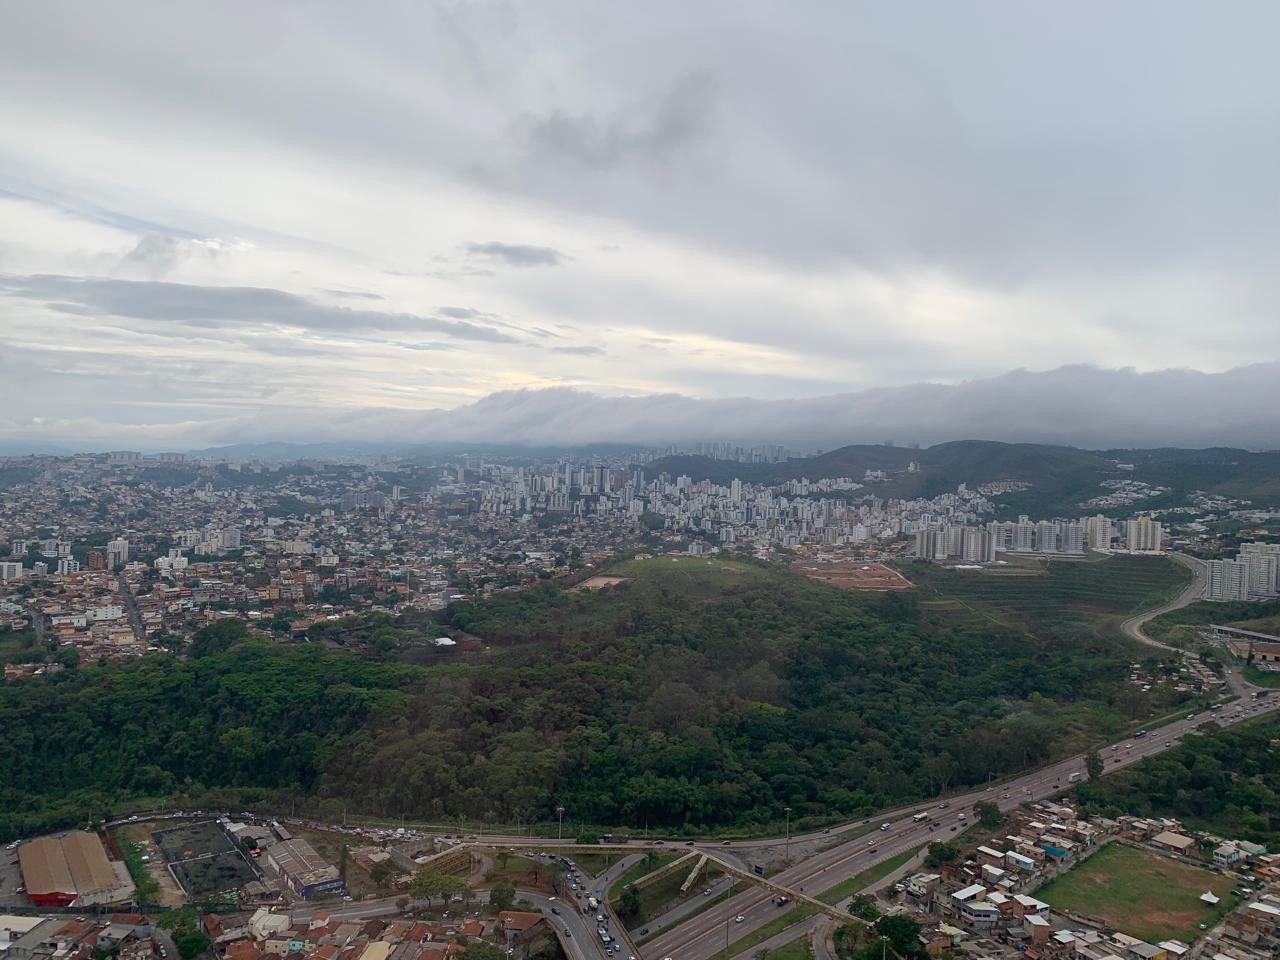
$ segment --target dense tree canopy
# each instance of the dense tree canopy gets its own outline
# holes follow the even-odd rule
[[[444,627],[485,639],[487,650],[419,667],[393,662],[395,643],[371,644],[365,657],[251,640],[236,621],[223,621],[196,635],[188,658],[156,657],[118,666],[94,667],[0,687],[0,835],[101,817],[112,804],[200,798],[212,788],[236,790],[236,802],[278,802],[285,791],[313,810],[328,802],[383,815],[512,822],[554,821],[561,805],[575,834],[585,825],[700,829],[777,823],[789,805],[794,820],[853,815],[1019,770],[1075,748],[1068,735],[1095,736],[1124,719],[1111,706],[1130,694],[1122,680],[1134,651],[1120,638],[1026,630],[986,619],[931,612],[918,600],[846,593],[761,564],[656,560],[622,566],[627,582],[605,591],[573,593],[551,584],[450,609]],[[406,620],[374,627],[417,636],[430,625]]]

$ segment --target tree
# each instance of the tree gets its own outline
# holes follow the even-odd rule
[[[395,868],[389,860],[384,860],[373,864],[370,870],[370,876],[374,883],[380,885],[384,885],[391,877],[395,872]]]
[[[851,899],[848,908],[850,914],[863,920],[870,922],[876,921],[881,915],[872,898],[864,894],[858,894]]]
[[[514,901],[516,892],[514,884],[505,879],[498,882],[490,891],[489,903],[499,910],[509,910]]]
[[[470,942],[460,953],[462,960],[508,960],[507,955],[500,947],[479,940]]]
[[[641,899],[639,890],[634,883],[629,883],[623,890],[619,898],[617,908],[620,915],[629,918],[637,917],[641,909]]]
[[[188,906],[166,911],[157,918],[156,925],[169,931],[178,949],[181,960],[190,960],[207,949],[210,944],[209,938],[200,923],[195,907]]]
[[[244,622],[234,618],[224,618],[199,630],[193,635],[189,651],[191,657],[196,658],[204,657],[225,651],[248,638],[248,632]]]
[[[901,957],[923,958],[927,956],[919,943],[920,924],[904,916],[896,915],[887,915],[879,918],[874,925],[877,935],[888,938],[888,947]]]
[[[1003,822],[1003,815],[996,804],[988,801],[977,801],[974,806],[974,812],[981,826],[989,830],[993,830],[999,827]]]
[[[600,841],[599,833],[593,831],[583,830],[577,835],[575,842],[580,845],[598,844]]]
[[[1086,758],[1086,765],[1088,776],[1090,781],[1096,781],[1103,775],[1104,763],[1098,752],[1094,751],[1088,754]]]
[[[941,841],[929,843],[927,855],[924,862],[925,866],[936,867],[942,864],[955,861],[959,856],[959,850],[951,845]]]
[[[436,895],[446,895],[446,875],[426,867],[421,867],[412,879],[409,889],[411,894],[416,898],[427,900],[428,906]]]

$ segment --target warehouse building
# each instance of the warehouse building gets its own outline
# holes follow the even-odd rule
[[[87,832],[72,832],[54,837],[44,837],[22,844],[19,848],[19,862],[28,899],[37,906],[53,907],[82,906],[114,902],[133,896],[134,886],[123,863],[111,863],[98,835]]]
[[[268,866],[286,880],[295,893],[304,898],[308,898],[318,893],[343,890],[344,882],[337,868],[327,862],[303,839],[287,839],[269,846],[265,854]]]

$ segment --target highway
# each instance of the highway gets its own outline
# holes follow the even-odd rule
[[[950,798],[945,809],[937,802],[918,805],[903,813],[883,818],[890,826],[810,856],[768,879],[771,885],[809,896],[820,893],[886,859],[934,840],[944,840],[974,821],[973,804],[983,799],[1007,810],[1028,802],[1047,799],[1070,788],[1070,773],[1085,775],[1085,760],[1081,754],[999,784]],[[773,894],[753,886],[653,939],[642,947],[645,960],[707,960],[724,947],[727,933],[730,944],[775,918],[782,910],[792,910],[794,905],[776,906]],[[1280,708],[1280,696],[1257,701],[1251,699],[1229,704],[1214,712],[1202,711],[1192,719],[1181,718],[1149,730],[1144,737],[1128,737],[1099,751],[1104,761],[1104,775],[1176,746],[1180,738],[1210,719],[1224,727]],[[911,813],[929,810],[931,821],[916,823]],[[711,857],[718,856],[717,846],[703,849]],[[1237,680],[1242,689],[1252,688],[1242,680]],[[958,820],[963,811],[967,821]]]

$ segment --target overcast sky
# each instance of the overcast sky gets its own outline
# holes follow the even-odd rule
[[[453,409],[499,391],[567,386],[610,396],[676,393],[699,398],[806,398],[919,382],[946,384],[1068,364],[1216,372],[1280,357],[1280,5],[1267,2],[733,2],[192,2],[8,0],[0,47],[0,437],[191,446],[262,436],[303,440],[355,415]]]

